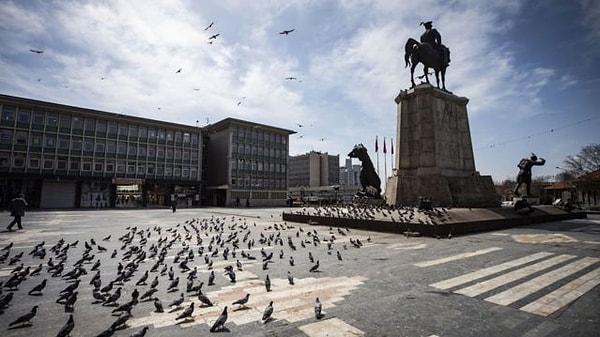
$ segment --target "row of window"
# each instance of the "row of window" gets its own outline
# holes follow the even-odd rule
[[[122,137],[123,136],[133,139],[151,140],[163,140],[170,142],[195,145],[199,144],[199,134],[176,131],[166,129],[143,126],[135,124],[97,119],[79,117],[61,113],[61,114],[36,110],[8,105],[3,105],[0,121],[3,125],[14,125],[16,120],[18,127],[41,126],[45,126],[54,130],[59,129],[63,132],[74,132],[81,131],[88,135],[100,134],[105,135]]]
[[[287,149],[279,149],[267,146],[246,144],[233,142],[232,145],[232,154],[236,155],[243,155],[262,156],[276,158],[288,158]]]
[[[232,177],[231,183],[234,188],[241,188],[258,191],[267,189],[283,189],[287,188],[287,180],[284,178],[247,178],[240,178]]]
[[[18,169],[25,169],[36,171],[40,169],[47,170],[57,170],[90,172],[126,174],[131,175],[150,175],[166,177],[197,179],[198,173],[198,168],[184,165],[170,165],[147,163],[132,161],[98,160],[75,158],[47,156],[33,155],[27,155],[20,153],[16,153],[11,157],[8,152],[0,152],[0,168],[7,168],[11,166]]]
[[[249,170],[261,172],[265,172],[286,173],[287,169],[287,163],[272,162],[249,160],[231,159],[231,170]]]
[[[230,129],[234,140],[240,140],[240,142],[252,141],[265,142],[269,142],[275,144],[280,144],[287,145],[287,135],[262,130],[260,127],[252,127],[232,126]]]
[[[55,148],[74,151],[79,151],[96,152],[96,154],[116,154],[129,155],[155,158],[153,157],[189,161],[187,160],[198,161],[198,151],[178,147],[154,145],[139,144],[123,141],[118,142],[112,140],[96,139],[87,137],[65,136],[58,136],[55,134],[45,134],[33,132],[29,133],[26,131],[16,131],[14,137],[11,129],[0,128],[0,144],[4,144],[8,145],[13,144],[22,146],[43,147],[46,152],[51,151]]]

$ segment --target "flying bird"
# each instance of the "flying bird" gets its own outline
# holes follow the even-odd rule
[[[182,69],[183,68],[179,68],[176,72],[177,73],[181,73]]]
[[[295,77],[286,77],[285,80],[297,80],[297,78]]]
[[[213,26],[214,22],[213,20],[208,26],[204,28],[205,31],[209,29]]]
[[[287,35],[295,30],[296,29],[292,29],[290,30],[284,30],[280,32],[279,33],[279,34],[286,35]]]
[[[43,52],[43,50],[30,49],[30,53],[31,52],[38,54],[42,54]]]
[[[218,34],[215,34],[209,37],[209,40],[213,40],[216,39],[219,35],[220,37],[220,33],[216,33]]]

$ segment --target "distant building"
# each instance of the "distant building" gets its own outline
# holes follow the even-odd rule
[[[352,164],[352,159],[348,157],[345,161],[345,166],[340,168],[340,185],[349,186],[360,186],[360,176],[361,164]]]
[[[205,127],[206,164],[203,168],[206,175],[206,199],[204,204],[218,206],[235,206],[239,200],[239,206],[247,206],[246,201],[251,206],[264,206],[285,205],[287,197],[288,179],[288,169],[289,135],[295,133],[294,131],[232,118],[228,118]]]
[[[339,155],[330,155],[327,153],[312,151],[303,155],[289,156],[289,187],[314,187],[335,185],[339,185]]]

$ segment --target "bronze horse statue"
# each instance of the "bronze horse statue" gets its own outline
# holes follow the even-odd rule
[[[361,162],[360,181],[362,188],[358,195],[374,198],[381,198],[381,181],[376,172],[372,162],[367,152],[367,149],[362,143],[354,146],[353,150],[347,155],[351,158],[358,158]]]
[[[414,71],[418,63],[422,63],[424,66],[424,75],[421,77],[425,77],[426,83],[430,83],[428,77],[428,71],[431,67],[435,72],[437,84],[437,88],[440,88],[440,72],[441,74],[442,90],[447,91],[445,85],[445,74],[448,64],[444,62],[444,58],[438,50],[430,43],[420,43],[413,38],[409,38],[406,43],[405,48],[405,57],[406,67],[410,66],[412,87],[416,87],[414,80]],[[445,52],[450,53],[447,50]]]

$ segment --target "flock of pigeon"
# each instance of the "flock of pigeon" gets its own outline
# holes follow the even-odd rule
[[[451,220],[448,212],[449,208],[435,208],[432,210],[419,210],[418,208],[405,206],[399,206],[359,204],[345,204],[341,205],[325,205],[314,207],[307,207],[291,212],[295,214],[323,216],[326,217],[334,217],[347,219],[370,220],[379,220],[386,219],[392,222],[407,223],[415,223],[435,225],[447,222]]]
[[[338,262],[343,260],[341,251],[360,247],[364,244],[357,238],[352,238],[350,229],[338,228],[320,232],[277,222],[272,214],[273,224],[250,225],[245,218],[232,216],[195,218],[171,226],[128,226],[120,237],[107,236],[98,241],[93,238],[83,241],[68,242],[62,238],[51,244],[42,241],[30,250],[17,247],[11,242],[0,249],[0,267],[5,270],[10,266],[10,277],[0,277],[0,315],[11,309],[11,302],[26,302],[34,296],[51,296],[57,300],[48,308],[43,308],[43,312],[54,311],[61,305],[69,316],[63,327],[56,332],[58,337],[69,336],[75,328],[73,314],[79,306],[95,306],[112,323],[95,335],[103,337],[114,335],[115,331],[128,328],[127,322],[134,314],[166,311],[160,298],[167,301],[170,312],[181,310],[175,321],[194,320],[195,303],[203,307],[211,307],[216,304],[209,297],[207,288],[236,283],[236,272],[254,268],[264,279],[265,292],[271,292],[270,265],[278,264],[282,279],[286,276],[290,285],[294,286],[294,272],[301,276],[321,271],[319,256]],[[41,305],[48,306],[47,302],[37,305],[8,324],[7,328],[13,329],[31,326],[36,322],[36,315]],[[210,332],[227,331],[228,308],[225,304],[220,315],[214,319]],[[272,320],[277,304],[271,301],[257,321],[267,323]],[[317,297],[314,302],[315,319],[323,318],[321,301]],[[245,307],[252,304],[249,294],[230,304]],[[146,326],[132,333],[130,337],[144,337],[150,328]],[[222,270],[213,268],[213,264],[225,266]],[[144,302],[153,302],[153,308],[147,304],[139,305]],[[200,279],[207,274],[208,279]]]

